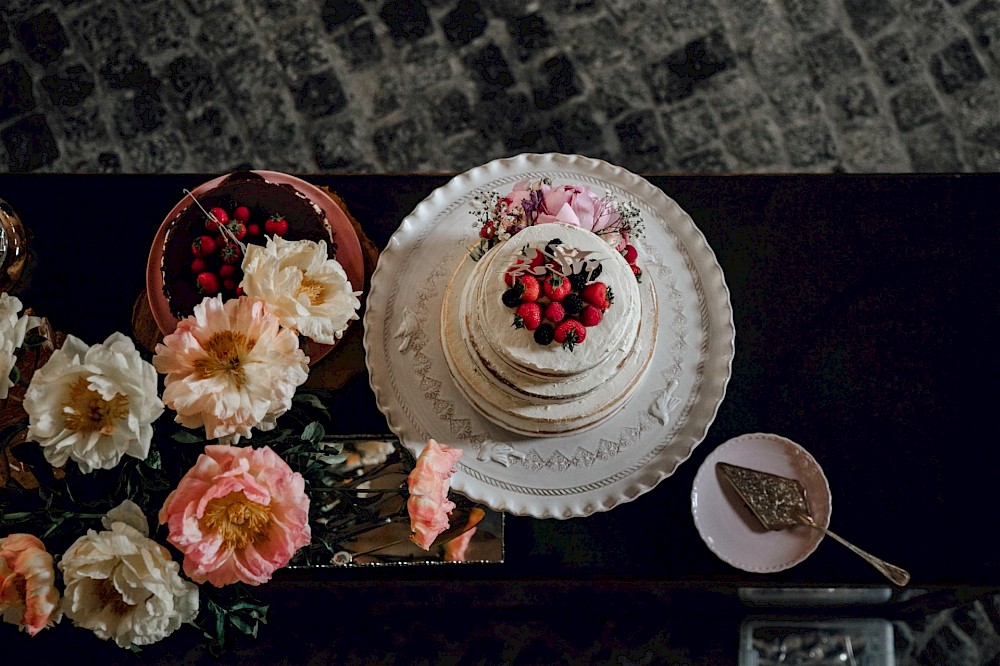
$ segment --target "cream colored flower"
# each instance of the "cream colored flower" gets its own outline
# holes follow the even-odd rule
[[[194,308],[194,313],[180,322],[174,332],[157,345],[152,365],[165,376],[164,402],[177,413],[175,421],[189,428],[205,427],[207,439],[219,439],[222,443],[235,444],[242,437],[251,437],[251,429],[269,430],[275,427],[277,418],[288,410],[296,389],[308,378],[308,359],[298,345],[298,339],[294,332],[280,328],[277,317],[270,313],[262,302],[243,297],[223,302],[221,296],[205,299]]]
[[[59,563],[65,585],[63,608],[66,615],[74,624],[91,630],[100,638],[113,640],[121,647],[152,644],[170,635],[184,623],[192,621],[197,614],[199,603],[197,587],[179,576],[179,564],[172,560],[167,549],[148,538],[148,523],[138,506],[127,500],[103,519],[105,531],[90,530],[70,546]]]
[[[29,416],[28,438],[41,444],[47,462],[60,467],[70,459],[76,461],[85,474],[94,469],[112,469],[125,454],[141,459],[147,458],[153,431],[152,424],[162,414],[164,407],[157,394],[157,377],[153,367],[141,358],[132,340],[120,333],[114,333],[103,343],[89,347],[72,335],[68,336],[62,348],[55,351],[47,363],[34,373],[24,399],[24,407]]]
[[[342,266],[336,260],[327,258],[327,244],[322,241],[288,241],[278,236],[269,239],[266,247],[255,245],[248,246],[242,265],[244,276],[241,285],[249,298],[263,301],[271,312],[275,314],[283,327],[293,329],[304,336],[322,344],[332,345],[340,338],[351,321],[358,319],[361,291],[354,291]]]
[[[10,380],[10,374],[16,363],[15,351],[22,345],[28,329],[37,326],[40,320],[26,315],[18,316],[22,308],[22,302],[16,297],[11,296],[6,293],[0,293],[0,399],[7,399],[9,389],[14,385]]]

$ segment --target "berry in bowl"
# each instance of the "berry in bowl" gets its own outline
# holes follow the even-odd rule
[[[265,301],[269,309],[281,310],[281,304],[267,299],[301,300],[298,316],[282,321],[283,326],[296,329],[312,364],[327,354],[356,316],[364,277],[364,266],[358,236],[345,212],[321,190],[290,175],[266,171],[246,171],[215,178],[186,194],[165,219],[154,241],[147,267],[147,294],[154,319],[164,336],[173,332],[179,320],[189,316],[204,298],[220,296],[224,300],[246,296]],[[266,279],[248,280],[245,272],[251,264],[261,275],[270,264],[280,264],[286,276],[293,275],[291,284],[286,278],[282,285],[293,292],[286,294]]]

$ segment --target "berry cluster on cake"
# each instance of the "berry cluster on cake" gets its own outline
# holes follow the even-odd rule
[[[442,314],[442,344],[448,367],[461,393],[484,417],[508,430],[528,436],[566,436],[598,426],[619,411],[637,390],[652,357],[657,332],[656,295],[650,281],[641,282],[635,247],[628,240],[636,226],[623,224],[616,210],[585,188],[575,185],[556,214],[549,214],[545,195],[554,189],[544,181],[533,184],[519,184],[507,198],[494,197],[489,204],[492,213],[481,220],[480,242],[473,248],[471,268],[467,259],[459,266],[446,289]],[[591,231],[595,223],[612,231],[605,235]],[[574,194],[586,197],[575,208]]]
[[[179,319],[188,316],[203,298],[221,293],[224,298],[238,297],[243,254],[240,244],[265,245],[269,237],[279,237],[289,240],[325,241],[330,259],[335,257],[337,247],[332,241],[331,226],[322,209],[291,185],[275,183],[254,172],[237,172],[215,187],[199,195],[177,214],[166,231],[161,266],[164,293],[172,315]]]

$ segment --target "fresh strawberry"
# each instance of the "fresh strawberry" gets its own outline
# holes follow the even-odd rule
[[[603,318],[602,310],[592,305],[586,305],[579,314],[579,319],[582,324],[587,327],[597,326]]]
[[[630,264],[633,273],[638,281],[641,282],[643,271],[639,266],[635,264]]]
[[[265,223],[265,232],[269,234],[283,237],[288,233],[288,222],[283,216],[275,214],[271,216]]]
[[[633,264],[636,262],[638,255],[637,249],[632,245],[628,243],[622,251],[623,256],[629,264]]]
[[[209,256],[214,253],[217,247],[216,241],[210,236],[204,235],[194,239],[192,243],[192,252],[196,258],[204,258]]]
[[[529,330],[534,330],[540,325],[542,317],[541,306],[535,302],[524,302],[517,308],[513,325],[517,328],[525,328]]]
[[[247,229],[245,223],[238,221],[233,221],[226,224],[226,229],[238,240],[243,240],[247,234]]]
[[[246,225],[247,232],[250,237],[255,237],[260,235],[260,227],[257,223],[252,223]]]
[[[554,323],[559,323],[565,318],[566,314],[564,307],[559,301],[552,301],[545,307],[544,314],[544,318]]]
[[[505,276],[505,282],[508,287],[513,286],[515,278],[514,273],[519,268],[524,264],[523,260],[518,260],[514,265],[507,269]]]
[[[222,285],[223,289],[229,292],[235,292],[237,286],[237,282],[232,278],[227,278],[223,280]]]
[[[557,275],[551,275],[544,281],[543,286],[544,294],[552,301],[560,301],[570,293],[572,288],[569,280]]]
[[[584,301],[605,311],[613,301],[613,292],[604,282],[595,282],[585,286],[581,294]]]
[[[570,351],[572,351],[575,345],[583,342],[586,337],[586,329],[582,323],[575,319],[565,319],[556,326],[554,333],[554,340]]]
[[[245,292],[242,286],[237,286],[235,292],[237,297],[241,297],[245,295]]]
[[[191,271],[196,274],[203,272],[207,269],[207,262],[202,258],[198,257],[193,260],[191,264]]]
[[[523,291],[521,295],[521,300],[524,302],[532,302],[537,301],[540,295],[541,288],[537,278],[531,275],[523,275],[518,277],[518,281],[523,287]]]
[[[220,259],[226,264],[237,264],[241,262],[243,254],[238,245],[234,244],[224,244],[220,250]]]
[[[218,273],[221,278],[225,279],[234,277],[236,273],[236,266],[232,264],[225,263],[219,267]]]
[[[543,253],[539,250],[535,250],[536,253],[532,260],[529,263],[529,267],[533,269],[546,263],[547,259]]]
[[[244,223],[248,223],[250,219],[251,214],[249,208],[245,206],[237,206],[234,211],[233,218],[239,221]]]
[[[212,296],[218,293],[219,289],[219,280],[217,275],[209,271],[206,271],[199,274],[196,279],[199,293],[205,296]]]

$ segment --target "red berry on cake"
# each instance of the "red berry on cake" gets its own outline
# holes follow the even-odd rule
[[[237,282],[232,278],[225,278],[222,283],[223,289],[229,292],[235,292],[237,286]]]
[[[208,271],[198,274],[196,280],[199,292],[204,296],[212,296],[218,293],[219,289],[219,280],[217,275]]]
[[[507,269],[505,276],[505,282],[508,287],[513,286],[515,279],[515,273],[518,269],[522,267],[524,263],[523,260],[518,260],[514,265]]]
[[[635,275],[637,281],[641,282],[643,272],[641,268],[635,264],[631,264],[630,266],[634,275]]]
[[[250,211],[248,207],[244,206],[237,206],[234,211],[233,218],[239,221],[244,223],[248,223],[250,219]]]
[[[636,262],[638,255],[637,249],[633,245],[629,244],[625,246],[622,252],[623,256],[629,264],[633,264]]]
[[[564,307],[559,301],[552,301],[545,307],[544,318],[554,323],[559,323],[565,318],[566,314]]]
[[[538,300],[541,291],[541,287],[537,279],[531,275],[523,275],[518,277],[518,282],[522,285],[523,289],[521,296],[522,302],[533,302]]]
[[[236,264],[241,262],[243,254],[238,245],[234,244],[224,244],[220,250],[220,259],[226,264]]]
[[[245,223],[238,221],[233,221],[226,224],[226,229],[238,240],[243,240],[247,234],[247,229]]]
[[[584,301],[605,311],[613,301],[613,292],[604,282],[595,282],[585,286],[581,294]]]
[[[600,323],[603,317],[602,310],[592,305],[586,305],[579,314],[579,319],[582,324],[587,327],[593,327]]]
[[[539,250],[535,250],[536,253],[534,257],[529,263],[529,268],[534,269],[546,263],[547,259],[543,253]]]
[[[235,265],[229,264],[224,264],[219,267],[218,273],[220,277],[224,279],[231,278],[235,276],[237,270]]]
[[[260,227],[257,223],[252,223],[246,225],[247,232],[250,237],[255,237],[260,235]]]
[[[275,214],[271,216],[265,223],[265,232],[272,235],[276,235],[282,237],[286,235],[288,231],[288,222],[283,216]]]
[[[572,351],[575,345],[583,342],[586,337],[586,329],[580,321],[573,319],[566,319],[556,326],[554,333],[554,340],[570,351]]]
[[[194,259],[191,264],[191,271],[196,274],[203,272],[207,269],[207,263],[204,259],[199,257]]]
[[[541,306],[535,302],[524,302],[517,309],[513,325],[517,328],[524,328],[528,330],[534,330],[541,324],[542,316]]]
[[[216,242],[212,237],[205,235],[195,238],[192,244],[192,252],[195,257],[202,258],[207,257],[214,253],[217,246]]]
[[[570,292],[572,287],[570,281],[558,275],[554,275],[547,278],[543,284],[543,290],[545,295],[552,301],[559,301],[566,297]]]

